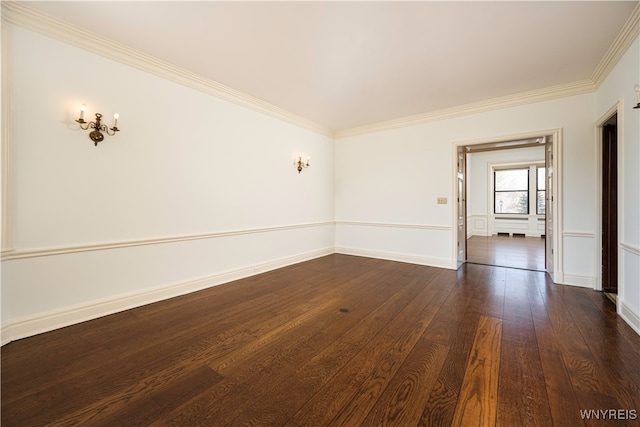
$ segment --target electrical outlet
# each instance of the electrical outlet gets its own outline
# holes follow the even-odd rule
[[[447,204],[447,198],[445,197],[438,197],[437,200],[437,204]]]

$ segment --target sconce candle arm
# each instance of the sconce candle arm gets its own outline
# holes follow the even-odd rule
[[[76,120],[75,121],[80,124],[80,128],[84,130],[88,130],[92,122],[86,122],[82,117]],[[87,126],[82,126],[85,125]]]

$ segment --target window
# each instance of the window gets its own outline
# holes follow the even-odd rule
[[[498,214],[529,214],[529,168],[516,169],[494,170],[494,212]]]
[[[537,167],[537,192],[536,215],[545,215],[546,211],[545,209],[546,205],[545,197],[546,187],[546,169],[542,167]]]
[[[546,170],[543,164],[528,164],[509,167],[501,166],[493,169],[493,180],[494,214],[542,215],[545,215],[545,210],[546,202],[545,198],[546,190]]]

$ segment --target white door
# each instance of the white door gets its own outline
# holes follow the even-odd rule
[[[459,267],[466,262],[466,246],[467,242],[466,229],[466,182],[465,178],[466,174],[466,152],[464,151],[465,147],[458,147],[457,174],[457,204],[458,209],[457,222],[458,245],[457,252],[457,266]]]
[[[553,229],[554,196],[553,185],[554,163],[553,154],[553,143],[548,141],[545,147],[545,166],[546,170],[545,197],[545,247],[546,263],[545,267],[547,272],[553,277],[554,265],[553,234],[554,230]]]

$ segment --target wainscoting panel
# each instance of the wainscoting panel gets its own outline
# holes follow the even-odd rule
[[[209,238],[59,253],[10,259],[2,262],[2,344],[21,338],[213,286],[333,253],[334,224],[329,222],[314,226],[286,228],[250,233],[239,233]]]
[[[336,221],[336,252],[340,253],[406,262],[450,269],[456,269],[457,265],[451,247],[451,227],[407,224],[370,223],[364,222]]]
[[[618,305],[618,314],[640,335],[640,289],[637,287],[626,286],[625,284],[632,283],[637,283],[640,277],[640,248],[629,244],[621,243],[621,268],[619,278],[619,284],[623,284],[619,286]]]
[[[491,235],[488,228],[488,216],[480,214],[474,214],[467,217],[467,229],[468,237],[475,236],[489,236]]]
[[[519,234],[523,234],[530,237],[540,237],[544,232],[544,217],[540,217],[536,215],[515,216],[495,215],[491,215],[489,218],[489,225],[490,233],[494,235],[500,233],[507,233],[511,234],[515,233]]]
[[[536,215],[520,216],[511,217],[503,215],[472,214],[467,217],[467,231],[468,237],[475,236],[489,236],[504,233],[512,234],[514,233],[523,234],[529,237],[539,237],[545,234],[545,227],[544,216],[541,217]]]
[[[564,232],[563,237],[563,249],[565,254],[571,254],[571,257],[566,256],[564,260],[563,268],[564,274],[562,284],[586,287],[596,289],[596,269],[598,264],[594,258],[595,250],[595,235],[592,233]]]

